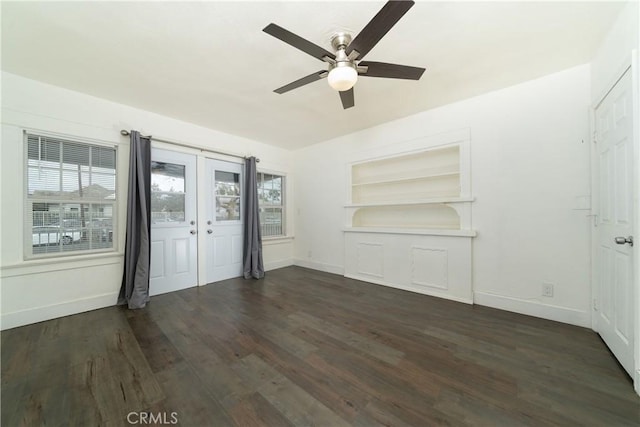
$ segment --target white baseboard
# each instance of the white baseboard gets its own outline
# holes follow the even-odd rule
[[[592,328],[591,315],[590,311],[584,311],[563,307],[544,304],[516,298],[481,292],[474,292],[474,303],[481,305],[499,309],[560,322],[588,328]]]
[[[0,329],[4,330],[35,323],[52,319],[66,316],[111,306],[117,304],[118,293],[109,293],[57,304],[29,309],[8,313],[3,313],[0,318]]]
[[[312,269],[321,271],[340,275],[344,275],[344,267],[335,265],[321,263],[313,261],[306,260],[300,259],[293,259],[293,265]]]
[[[294,265],[294,263],[293,259],[283,259],[285,260],[280,260],[264,263],[265,271],[268,271],[289,266]]]
[[[357,275],[345,274],[345,277],[370,283],[394,288],[416,293],[427,295],[450,300],[467,304],[473,304],[473,301],[467,298],[447,294],[446,292],[426,289],[421,287],[418,287],[393,284],[385,281]]]

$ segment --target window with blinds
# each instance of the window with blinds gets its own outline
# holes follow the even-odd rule
[[[109,146],[25,133],[26,145],[26,216],[25,257],[31,257],[61,255],[73,253],[114,250],[114,237],[116,210],[116,147]]]

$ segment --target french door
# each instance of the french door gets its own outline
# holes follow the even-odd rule
[[[152,149],[151,226],[151,257],[150,280],[150,296],[197,286],[197,244],[196,213],[196,156],[166,150]]]
[[[244,211],[243,200],[243,165],[235,163],[211,159],[206,159],[205,173],[206,181],[205,185],[206,221],[206,231],[202,238],[206,240],[206,283],[210,283],[241,276],[242,272],[243,232],[242,220]]]
[[[596,175],[595,184],[593,188],[596,202],[597,226],[595,233],[594,271],[596,306],[594,327],[627,372],[633,379],[634,361],[634,272],[633,251],[637,249],[633,245],[634,195],[633,170],[633,150],[632,97],[631,70],[627,71],[596,109],[596,151],[597,159],[594,163]]]

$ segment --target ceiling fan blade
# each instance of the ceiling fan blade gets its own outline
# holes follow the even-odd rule
[[[263,31],[308,54],[322,61],[323,57],[327,56],[334,60],[336,55],[299,36],[275,24],[271,23],[264,28]]]
[[[274,90],[275,93],[281,94],[313,82],[322,79],[328,74],[326,70],[322,70],[311,74],[288,84],[279,88]]]
[[[359,54],[358,59],[362,59],[399,20],[413,5],[415,1],[409,0],[402,0],[398,1],[388,1],[383,7],[356,37],[351,42],[346,49],[347,56],[355,49]]]
[[[346,91],[340,91],[339,93],[342,103],[344,109],[352,108],[355,104],[354,99],[354,89],[352,88]]]
[[[368,67],[366,72],[360,73],[360,75],[368,77],[377,77],[416,80],[420,79],[425,70],[424,68],[408,66],[379,62],[361,61],[358,66],[364,66]]]

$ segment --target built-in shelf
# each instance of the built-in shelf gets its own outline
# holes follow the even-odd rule
[[[399,153],[393,151],[393,144],[388,149],[389,155],[354,162],[349,165],[348,198],[344,206],[345,222],[343,233],[345,245],[345,276],[388,286],[465,302],[472,302],[472,245],[476,232],[471,225],[473,199],[471,189],[470,137],[467,129],[412,141],[411,146],[423,148]]]
[[[429,235],[440,236],[463,237],[475,237],[477,234],[475,230],[447,229],[422,229],[400,228],[374,227],[345,227],[342,231],[350,233],[370,233],[393,234]]]
[[[444,177],[455,176],[459,176],[460,172],[458,171],[454,171],[450,172],[445,172],[437,173],[426,175],[409,177],[390,179],[382,179],[366,182],[356,182],[352,183],[352,186],[363,186],[372,185],[401,183],[409,181],[414,181],[435,179]]]
[[[467,196],[469,188],[468,161],[461,161],[461,156],[469,154],[459,143],[431,148],[420,152],[408,153],[351,164],[350,170],[351,179],[350,200],[345,206],[347,210],[347,227],[369,228],[436,229],[462,229],[469,228],[470,210],[465,204],[472,202],[473,198]]]
[[[393,206],[407,206],[427,204],[447,204],[466,203],[475,201],[473,197],[443,197],[441,198],[434,198],[418,200],[409,201],[387,202],[356,203],[348,203],[343,206],[346,208],[351,208]]]
[[[469,303],[473,302],[472,281],[472,245],[477,233],[472,226],[472,208],[470,138],[468,129],[413,140],[410,146],[423,148],[397,153],[392,143],[386,151],[389,155],[354,162],[348,165],[348,199],[344,205],[345,223],[343,234],[345,245],[345,276],[365,281]]]

